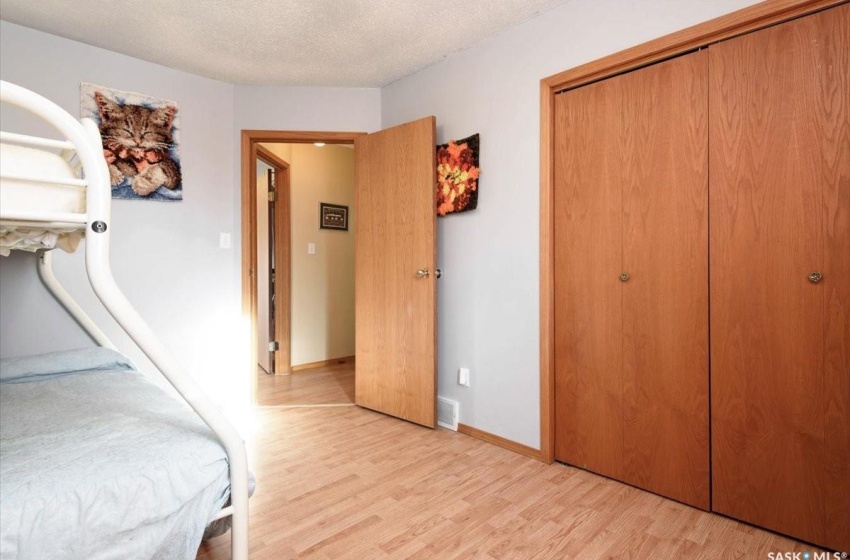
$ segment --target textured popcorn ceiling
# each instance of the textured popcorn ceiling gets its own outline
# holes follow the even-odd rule
[[[568,0],[136,0],[1,0],[0,19],[171,67],[231,83],[262,85],[344,86],[381,87]]]

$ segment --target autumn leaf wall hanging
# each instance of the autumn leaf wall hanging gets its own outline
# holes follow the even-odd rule
[[[437,216],[444,216],[448,214],[468,211],[476,208],[478,199],[478,181],[480,172],[479,163],[479,133],[460,140],[451,140],[445,144],[438,145],[436,150],[437,178]]]

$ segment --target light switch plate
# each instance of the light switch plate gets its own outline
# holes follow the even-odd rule
[[[314,243],[308,243],[307,249],[307,253],[311,255],[315,255],[316,253],[316,244]]]
[[[470,368],[459,368],[458,373],[458,384],[466,387],[470,387]]]
[[[228,232],[220,232],[220,248],[225,249],[231,248],[231,234]]]

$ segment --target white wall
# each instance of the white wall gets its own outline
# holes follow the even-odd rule
[[[129,298],[171,350],[218,400],[249,397],[247,321],[241,316],[240,265],[240,192],[239,135],[241,129],[374,131],[380,127],[380,89],[236,87],[5,22],[0,22],[0,77],[43,94],[73,114],[79,115],[79,83],[84,81],[178,101],[181,113],[181,161],[184,177],[184,201],[175,204],[117,200],[113,206],[112,262],[115,276]],[[18,254],[0,260],[0,356],[12,356],[84,346],[91,343],[73,321],[51,300],[37,280],[33,256]],[[82,254],[68,255],[56,251],[57,276],[123,350],[147,373],[154,369],[102,309],[85,278]],[[48,135],[52,132],[13,110],[2,111],[3,130]],[[219,232],[232,232],[232,249],[219,249]]]
[[[234,231],[233,86],[200,77],[4,22],[0,24],[0,77],[33,90],[54,101],[74,115],[79,115],[81,81],[166,98],[180,103],[181,131],[181,158],[184,186],[184,201],[175,203],[117,200],[113,203],[112,256],[115,277],[127,296],[181,362],[219,397],[235,390],[231,364],[235,362],[233,332],[238,323],[233,250],[219,249],[219,232]],[[0,261],[0,356],[10,356],[84,346],[91,343],[37,282],[34,256],[17,253]],[[82,250],[72,256],[56,250],[54,259],[57,276],[122,349],[148,373],[154,369],[98,304],[85,276]],[[43,134],[47,131],[12,109],[2,113],[3,130]]]
[[[376,88],[277,87],[272,86],[235,86],[235,92],[233,161],[240,162],[241,130],[321,131],[372,132],[381,128],[381,90]],[[240,227],[241,219],[238,210],[241,204],[239,188],[241,172],[237,163],[234,181],[236,188],[232,200],[236,212],[234,216],[234,266],[235,274],[234,281],[238,287],[241,255]]]
[[[316,147],[311,144],[293,144],[291,166],[292,264],[292,366],[355,355],[354,278],[354,233],[356,214],[354,207],[354,151],[347,147],[331,145]],[[349,206],[349,231],[338,231],[319,228],[319,202]],[[307,243],[315,243],[316,254],[307,254]]]
[[[438,142],[481,132],[481,174],[478,210],[438,219],[439,266],[443,269],[438,298],[439,394],[460,401],[460,422],[536,448],[539,443],[539,81],[544,77],[754,3],[757,0],[574,0],[382,89],[382,126],[387,127],[432,114],[437,117]],[[471,388],[458,387],[456,379],[458,367],[471,367]]]
[[[277,87],[269,86],[236,86],[235,105],[236,131],[247,129],[302,131],[334,131],[371,132],[381,128],[381,90],[376,88]]]
[[[481,132],[481,191],[478,211],[439,219],[439,260],[445,276],[439,281],[439,392],[461,402],[461,422],[531,446],[539,445],[538,331],[539,79],[554,73],[745,6],[756,0],[574,0],[382,89],[306,88],[231,86],[3,22],[0,26],[0,77],[36,90],[77,115],[80,80],[172,99],[181,104],[185,200],[179,204],[115,201],[113,255],[116,277],[129,296],[182,362],[204,377],[227,374],[224,354],[235,347],[229,342],[245,329],[239,314],[240,218],[239,136],[241,129],[372,131],[431,114],[438,116],[438,140]],[[88,341],[37,285],[32,257],[18,254],[0,261],[0,356],[80,346]],[[101,323],[108,323],[85,280],[80,256],[56,255],[58,276]],[[472,388],[462,389],[455,384],[456,367],[472,367]],[[106,329],[135,360],[144,362],[113,324]],[[4,111],[3,129],[38,133]],[[218,249],[218,232],[233,231],[233,250]]]

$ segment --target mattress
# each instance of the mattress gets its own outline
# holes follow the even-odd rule
[[[0,361],[0,558],[4,560],[115,559],[119,558],[194,560],[204,529],[229,498],[229,469],[225,451],[212,432],[192,410],[145,378],[119,353],[101,347]]]
[[[0,208],[5,214],[37,212],[46,213],[85,213],[86,187],[34,182],[5,177],[0,180]],[[47,178],[59,180],[80,178],[73,165],[56,152],[4,143],[0,143],[0,173],[5,176],[21,176]],[[58,247],[68,251],[75,250],[84,232],[84,226],[76,227],[41,227],[37,225],[22,225],[3,220],[0,224],[0,254],[7,255],[11,249],[33,251]]]

